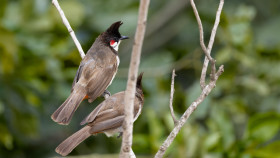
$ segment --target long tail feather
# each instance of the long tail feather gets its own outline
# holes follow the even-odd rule
[[[89,131],[90,131],[91,127],[89,126],[85,126],[80,130],[75,133],[62,142],[56,149],[55,151],[59,154],[63,156],[65,156],[69,154],[72,150],[87,138],[91,135]]]
[[[84,97],[86,96],[86,92],[83,87],[74,87],[76,88],[70,95],[62,105],[53,113],[51,117],[53,120],[54,121],[60,124],[65,125],[69,124],[74,113],[78,107],[81,102],[82,102]]]

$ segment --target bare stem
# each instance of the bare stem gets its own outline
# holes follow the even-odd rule
[[[216,17],[215,21],[211,34],[207,49],[210,54],[211,52],[215,38],[217,29],[220,21],[220,18],[224,2],[224,0],[220,0],[219,6],[217,11],[216,13]]]
[[[85,54],[79,42],[76,37],[74,32],[69,23],[64,13],[59,4],[57,0],[52,0],[52,4],[56,7],[60,15],[63,22],[71,36],[80,54],[81,58],[84,58]]]
[[[190,0],[192,7],[198,23],[200,34],[200,44],[206,56],[204,60],[203,67],[200,80],[201,89],[203,89],[205,86],[205,82],[207,69],[209,61],[210,59],[211,65],[211,77],[210,75],[211,80],[214,80],[216,68],[215,65],[215,61],[210,55],[214,41],[218,25],[219,25],[221,12],[223,7],[224,1],[225,0],[220,0],[219,6],[216,14],[216,18],[215,21],[207,48],[206,47],[204,43],[204,39],[202,23],[197,10],[195,4],[193,0]]]
[[[174,128],[167,138],[161,146],[157,153],[156,152],[155,158],[162,158],[164,154],[167,149],[171,144],[174,140],[177,135],[187,120],[192,113],[193,113],[200,103],[202,103],[215,86],[217,80],[219,76],[224,70],[222,65],[216,74],[216,76],[217,76],[215,80],[211,81],[210,81],[209,85],[206,85],[199,97],[193,102],[181,117],[178,122],[178,123]]]
[[[220,4],[218,9],[214,26],[212,30],[212,32],[208,46],[208,48],[205,47],[204,40],[203,29],[201,21],[197,10],[195,4],[193,0],[190,0],[192,6],[198,23],[200,34],[200,44],[205,54],[205,61],[207,60],[207,64],[206,62],[204,62],[202,70],[201,78],[200,83],[202,90],[202,91],[199,97],[192,103],[179,120],[172,131],[164,142],[161,146],[157,153],[156,152],[155,158],[159,158],[163,157],[164,153],[174,140],[177,135],[191,114],[193,113],[200,103],[202,103],[216,85],[216,82],[224,70],[224,65],[220,66],[218,72],[216,73],[215,61],[210,55],[216,33],[217,28],[219,23],[220,16],[222,9],[224,1],[225,0],[220,0]],[[205,84],[205,80],[209,59],[211,63],[211,79],[208,85]],[[171,113],[173,113],[173,108],[172,110],[170,105]],[[171,83],[171,87],[172,89],[172,85]]]
[[[150,0],[141,0],[140,3],[138,17],[138,23],[134,40],[134,45],[133,45],[131,58],[128,77],[127,88],[125,92],[125,117],[123,125],[123,130],[124,128],[123,134],[122,145],[120,155],[121,158],[126,158],[130,157],[132,143],[133,123],[133,113],[134,107],[133,105],[135,96],[136,84],[136,80],[138,72],[138,69],[140,61],[141,52],[145,33],[148,10]]]
[[[176,124],[177,126],[178,121],[175,116],[173,108],[173,102],[174,90],[175,92],[174,87],[174,79],[176,75],[175,73],[175,69],[173,69],[172,74],[171,88],[170,97],[169,108],[170,106],[171,115],[175,126]]]

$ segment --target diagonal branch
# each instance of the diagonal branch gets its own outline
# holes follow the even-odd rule
[[[205,54],[205,60],[207,59],[208,61],[206,65],[205,62],[202,69],[202,73],[200,82],[202,90],[202,91],[199,97],[192,103],[179,120],[172,131],[164,142],[161,146],[157,153],[156,152],[155,158],[159,158],[163,157],[164,153],[174,140],[177,135],[189,117],[194,111],[198,106],[201,102],[202,103],[216,85],[216,83],[219,77],[224,71],[224,65],[220,66],[218,72],[216,72],[215,61],[210,55],[216,33],[217,28],[219,23],[220,16],[224,1],[225,0],[220,0],[220,4],[218,9],[214,27],[212,31],[211,37],[209,42],[208,49],[206,47],[204,43],[203,30],[202,24],[197,10],[193,1],[194,0],[190,0],[192,6],[198,23],[200,34],[200,44]],[[211,79],[208,85],[205,85],[205,80],[208,63],[210,60],[211,64]],[[173,110],[174,109],[171,109],[171,114]],[[172,83],[171,86],[172,88]]]
[[[175,127],[177,125],[178,121],[175,116],[173,108],[173,102],[174,90],[175,92],[174,87],[174,79],[176,75],[175,73],[175,69],[173,69],[172,74],[171,88],[170,97],[169,107],[170,107],[171,114]]]
[[[145,33],[148,10],[150,0],[141,0],[140,3],[138,17],[138,23],[134,40],[134,44],[133,46],[130,64],[128,77],[127,88],[125,92],[125,96],[124,100],[125,104],[125,117],[123,125],[123,134],[122,145],[120,155],[120,157],[125,158],[130,157],[131,148],[132,144],[133,118],[133,113],[134,107],[133,105],[135,96],[136,84],[136,80],[138,72],[138,69],[140,61],[141,52]]]
[[[71,36],[80,54],[81,58],[84,58],[85,54],[79,42],[76,37],[74,32],[69,23],[64,13],[59,4],[57,0],[52,0],[52,4],[56,7],[60,15],[63,22]]]
[[[202,23],[197,10],[195,4],[193,0],[190,0],[195,16],[196,17],[199,28],[200,36],[200,44],[206,56],[204,60],[203,67],[201,75],[200,84],[202,90],[205,86],[205,81],[207,69],[209,61],[210,59],[211,65],[211,80],[215,79],[214,78],[215,73],[216,69],[215,65],[215,61],[210,55],[214,41],[216,33],[216,31],[220,21],[220,17],[224,2],[224,0],[220,0],[219,6],[217,11],[216,16],[215,22],[213,27],[208,45],[207,49],[204,42],[204,36]]]
[[[223,64],[219,69],[217,73],[215,75],[215,80],[211,80],[209,84],[205,86],[205,87],[200,95],[189,107],[181,117],[178,122],[178,123],[174,128],[167,138],[161,146],[157,153],[156,152],[155,158],[162,158],[164,154],[167,149],[171,144],[174,140],[177,135],[183,126],[186,122],[190,115],[193,113],[200,103],[202,103],[204,100],[209,94],[215,86],[217,80],[219,76],[224,70]]]

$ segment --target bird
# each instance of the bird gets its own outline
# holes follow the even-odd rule
[[[63,156],[67,155],[78,145],[90,136],[100,133],[105,133],[107,137],[113,136],[116,132],[122,134],[123,130],[122,125],[124,121],[124,111],[125,105],[124,103],[125,91],[121,91],[109,97],[97,106],[81,123],[81,125],[88,124],[65,140],[57,147],[55,151],[59,154]],[[144,97],[142,87],[142,79],[143,73],[140,73],[137,79],[135,96],[134,105],[134,122],[138,118],[141,113],[143,107],[144,101]]]
[[[88,99],[89,103],[93,102],[99,96],[107,94],[110,95],[110,92],[106,89],[112,82],[117,72],[120,60],[118,56],[118,51],[119,45],[121,41],[129,38],[126,36],[122,36],[119,32],[119,27],[124,23],[120,21],[117,21],[110,26],[107,30],[99,35],[94,42],[80,63],[80,64],[72,84],[71,94],[69,96],[64,102],[51,116],[52,120],[57,123],[63,125],[68,125],[72,118],[74,113],[80,104],[83,100]]]

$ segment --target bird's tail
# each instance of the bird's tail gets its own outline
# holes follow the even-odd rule
[[[79,105],[83,100],[86,95],[86,91],[84,87],[81,86],[76,84],[75,88],[74,89],[70,95],[60,107],[53,113],[51,117],[53,121],[54,121],[60,124],[65,125],[69,124],[74,113],[78,107]]]
[[[91,127],[90,126],[86,126],[72,135],[65,140],[57,147],[55,151],[59,154],[63,156],[65,156],[69,154],[74,148],[87,138],[91,135],[89,131],[90,131]]]

